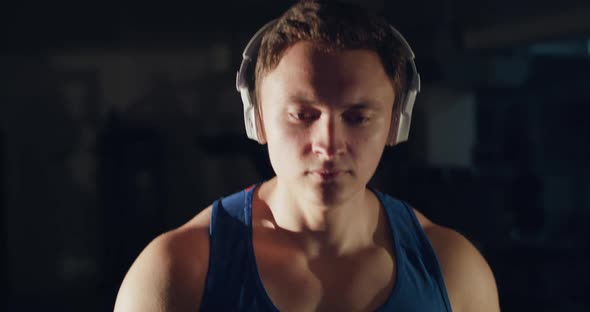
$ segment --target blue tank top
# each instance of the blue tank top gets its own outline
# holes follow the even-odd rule
[[[264,288],[256,264],[252,240],[252,196],[257,184],[242,191],[213,202],[210,224],[210,247],[209,266],[200,307],[200,311],[279,311],[274,305]],[[393,247],[396,263],[396,272],[394,285],[388,300],[376,311],[451,311],[449,300],[438,261],[429,240],[420,225],[412,209],[406,203],[373,189],[385,211],[392,231]]]

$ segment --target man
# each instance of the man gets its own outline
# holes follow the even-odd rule
[[[184,225],[160,236],[148,245],[132,266],[122,284],[115,307],[117,311],[451,311],[500,311],[494,277],[486,261],[466,239],[454,231],[435,224],[405,203],[367,187],[385,147],[404,140],[410,120],[403,120],[410,112],[418,82],[409,47],[395,30],[384,21],[350,4],[303,1],[294,5],[282,17],[260,31],[261,41],[250,43],[237,81],[245,104],[247,133],[250,137],[267,144],[271,163],[276,174],[274,178],[217,201]],[[259,44],[253,93],[246,78],[251,45]]]

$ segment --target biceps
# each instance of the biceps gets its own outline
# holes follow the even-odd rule
[[[159,281],[157,276],[151,276],[155,278],[149,278],[148,274],[144,272],[134,264],[129,271],[123,281],[118,293],[115,304],[114,312],[160,312],[167,311],[166,306],[167,297],[164,285]]]

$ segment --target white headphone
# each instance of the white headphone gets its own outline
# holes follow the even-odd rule
[[[275,24],[276,20],[272,20],[259,29],[247,44],[243,52],[243,58],[238,72],[236,78],[236,85],[237,91],[241,94],[244,110],[244,118],[247,137],[262,144],[266,143],[262,134],[262,125],[248,82],[247,72],[251,63],[254,63],[259,48],[264,34],[271,26]],[[387,141],[387,145],[392,146],[408,140],[412,112],[416,96],[420,89],[421,81],[414,60],[415,56],[411,48],[399,31],[392,26],[390,26],[395,36],[402,44],[407,56],[407,60],[411,68],[410,77],[407,78],[408,84],[405,92],[401,98],[402,106],[400,110],[394,110],[394,115],[391,120],[390,132]]]

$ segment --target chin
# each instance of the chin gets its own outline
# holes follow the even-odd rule
[[[325,205],[335,205],[347,200],[354,191],[355,187],[355,183],[349,176],[345,176],[334,179],[324,179],[313,176],[307,182],[307,187],[313,195],[312,195],[316,201]]]

